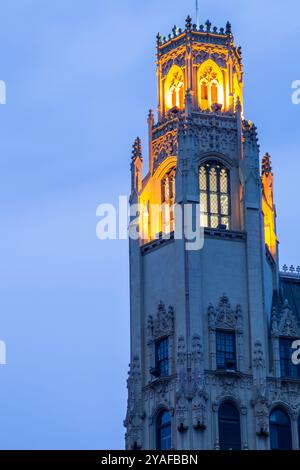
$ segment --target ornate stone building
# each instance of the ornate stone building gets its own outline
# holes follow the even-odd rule
[[[256,449],[299,448],[300,432],[300,367],[292,362],[292,342],[300,337],[299,323],[300,307],[300,268],[279,270],[278,243],[276,232],[276,213],[273,195],[274,184],[270,155],[264,154],[261,167],[256,125],[244,119],[243,102],[243,74],[241,48],[235,46],[230,23],[218,30],[209,23],[197,27],[188,16],[184,31],[175,27],[167,38],[157,35],[158,119],[155,123],[153,112],[149,112],[149,171],[143,179],[143,157],[140,139],[135,140],[131,165],[132,181],[131,205],[139,204],[139,238],[130,240],[131,337],[131,359],[128,383],[128,410],[125,422],[127,449]],[[204,236],[203,249],[186,250],[186,240],[173,236],[177,221],[174,206],[188,204],[197,209],[199,203]],[[154,217],[152,208],[158,204],[163,205],[163,213]]]

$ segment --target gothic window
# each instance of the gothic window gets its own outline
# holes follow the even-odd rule
[[[298,422],[298,435],[299,449],[300,447],[300,417],[299,415]]]
[[[212,107],[212,105],[218,103],[222,106],[224,101],[223,96],[223,81],[222,74],[218,66],[215,63],[211,62],[201,65],[199,72],[199,80],[200,89],[199,93],[200,101],[200,105],[201,109],[205,110]]]
[[[158,415],[156,426],[156,430],[157,450],[163,450],[161,451],[170,450],[171,448],[171,418],[169,413],[165,410]]]
[[[270,418],[270,442],[271,450],[292,450],[292,443],[291,426],[290,419],[286,412],[281,409],[282,408],[277,408],[271,413]]]
[[[290,378],[300,378],[300,370],[299,366],[292,364],[292,355],[294,351],[292,348],[292,344],[294,340],[291,338],[279,338],[280,358],[280,363],[281,377]]]
[[[167,110],[176,107],[180,109],[183,109],[184,105],[184,78],[182,70],[178,67],[174,65],[170,71],[166,79],[165,85],[166,95],[165,94]]]
[[[241,437],[240,420],[240,416],[238,411],[234,405],[228,402],[225,402],[220,406],[218,414],[219,434],[220,450],[241,450]]]
[[[217,369],[226,370],[236,370],[236,343],[235,332],[227,331],[216,331],[216,353]]]
[[[160,340],[155,343],[155,360],[156,366],[157,376],[161,377],[163,376],[167,376],[169,372],[169,342],[168,338],[163,338],[165,339]]]
[[[174,229],[174,215],[175,193],[175,174],[176,170],[173,168],[166,174],[162,180],[161,184],[162,204],[162,233],[171,233]]]
[[[200,201],[201,221],[201,225],[205,227],[215,228],[230,229],[231,218],[230,215],[230,193],[229,170],[217,162],[209,162],[200,166],[199,175]]]

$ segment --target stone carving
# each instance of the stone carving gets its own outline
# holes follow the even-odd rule
[[[235,309],[232,309],[227,296],[224,293],[220,300],[218,307],[216,309],[211,303],[208,309],[209,325],[210,329],[214,330],[217,328],[222,329],[242,329],[242,322],[243,324],[241,306],[237,305]]]
[[[197,430],[203,430],[207,427],[206,418],[206,405],[205,407],[204,401],[208,401],[203,397],[201,397],[197,396],[193,398],[192,403],[192,420],[193,428]]]
[[[123,425],[127,428],[126,439],[126,449],[138,449],[142,447],[142,426],[144,417],[142,411],[142,396],[141,377],[140,362],[138,357],[134,357],[133,361],[130,365],[128,380],[127,381],[128,395],[127,414]]]
[[[299,334],[299,327],[298,323],[290,306],[287,299],[284,301],[280,316],[275,308],[273,308],[271,319],[271,334],[273,338],[281,336],[288,337],[297,337]]]
[[[178,146],[177,131],[172,131],[165,134],[157,139],[153,141],[153,150],[154,160],[156,165],[162,162],[166,158],[170,156],[177,156],[178,152]]]
[[[148,336],[158,338],[163,336],[172,334],[174,329],[174,309],[170,305],[167,311],[164,302],[160,302],[158,308],[157,316],[153,319],[152,315],[148,317]]]

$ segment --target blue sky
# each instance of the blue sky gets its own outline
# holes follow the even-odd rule
[[[155,38],[158,31],[167,35],[175,23],[182,27],[188,13],[194,14],[194,0],[111,1],[97,0],[7,0],[1,2],[0,54],[0,78],[7,83],[7,106],[0,106],[1,198],[0,339],[6,340],[8,365],[0,368],[0,449],[114,449],[123,447],[123,420],[126,409],[126,381],[129,353],[128,245],[126,241],[101,242],[95,237],[96,207],[103,202],[116,202],[119,195],[128,194],[130,182],[129,167],[132,141],[139,134],[146,150],[146,121],[148,109],[156,107]],[[300,3],[295,0],[271,0],[244,2],[236,0],[199,2],[201,23],[210,19],[214,25],[223,26],[230,18],[236,43],[243,45],[246,114],[258,127],[262,152],[269,151],[273,157],[279,236],[281,243],[281,264],[300,264],[299,245],[299,181],[300,107],[291,104],[291,82],[300,78],[299,54],[300,46]]]

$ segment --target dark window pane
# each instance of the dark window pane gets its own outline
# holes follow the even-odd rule
[[[156,350],[156,368],[157,368],[159,372],[159,376],[165,376],[169,374],[169,342],[168,337],[164,339],[156,342],[155,348]]]
[[[280,409],[276,409],[271,413],[270,418],[270,445],[272,450],[292,450],[292,441],[290,421],[289,417],[284,411]]]
[[[280,358],[281,376],[289,378],[296,378],[294,379],[300,378],[300,367],[292,363],[292,356],[293,352],[292,345],[294,339],[280,338]]]
[[[171,448],[171,421],[170,414],[166,411],[164,411],[158,416],[157,421],[157,450],[170,450]]]
[[[217,331],[216,336],[216,349],[217,369],[236,370],[236,346],[235,341],[236,341],[234,332]]]
[[[218,415],[219,429],[219,436],[220,446],[221,450],[241,450],[241,441],[240,420],[240,416],[238,410],[230,403],[224,403],[220,406]]]

